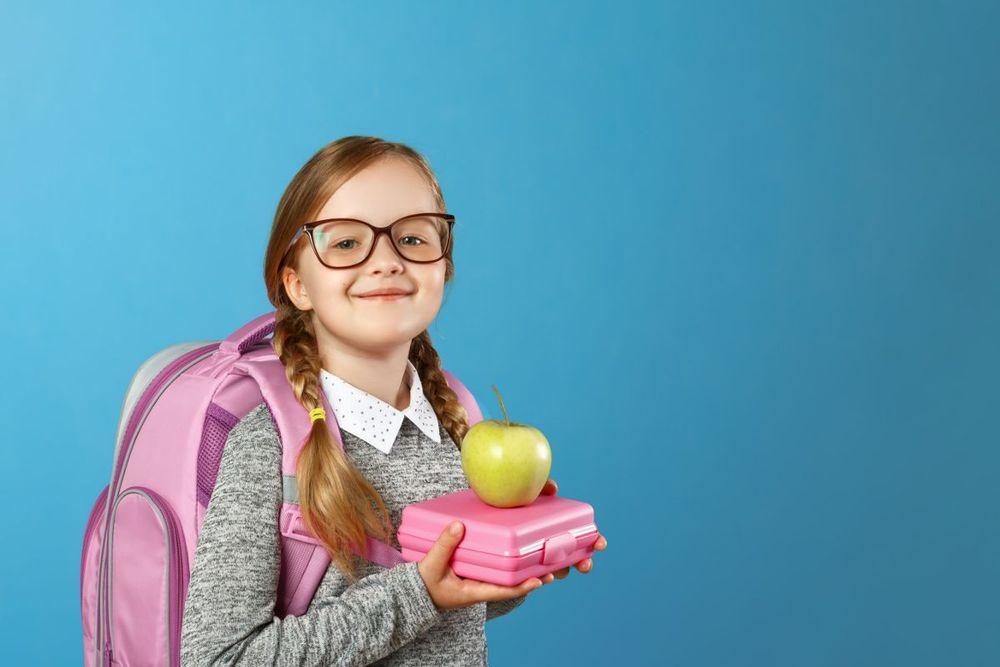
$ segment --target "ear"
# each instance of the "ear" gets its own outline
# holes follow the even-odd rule
[[[310,310],[312,306],[305,287],[296,271],[290,267],[285,266],[282,271],[282,282],[289,297],[298,309],[305,311]]]

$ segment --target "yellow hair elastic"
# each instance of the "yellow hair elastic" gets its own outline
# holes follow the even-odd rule
[[[309,413],[310,418],[312,423],[320,419],[325,419],[325,409],[321,407],[313,408]]]

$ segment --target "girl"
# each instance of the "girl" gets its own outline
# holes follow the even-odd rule
[[[265,403],[252,410],[230,431],[197,545],[182,621],[181,664],[393,664],[486,664],[485,621],[513,610],[533,589],[569,574],[569,568],[509,588],[458,577],[447,565],[463,531],[445,529],[424,559],[387,569],[357,556],[369,534],[400,550],[395,536],[404,506],[468,487],[458,446],[468,429],[466,412],[446,382],[427,329],[440,309],[444,285],[453,277],[452,245],[454,218],[447,214],[441,189],[425,159],[409,147],[370,137],[350,136],[326,145],[296,173],[279,203],[266,252],[264,274],[269,299],[277,310],[272,345],[286,369],[290,385],[314,422],[297,462],[298,494],[303,520],[331,554],[331,563],[305,615],[280,618],[274,615],[281,560],[278,514],[283,500],[280,440]],[[332,441],[322,408],[321,390],[326,392],[341,432],[344,452]],[[591,570],[589,558],[575,565],[581,573]],[[549,479],[543,492],[554,493],[558,487]],[[607,546],[602,536],[594,548]]]

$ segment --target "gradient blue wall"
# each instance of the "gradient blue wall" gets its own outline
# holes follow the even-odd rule
[[[532,594],[523,608],[487,626],[493,664],[844,665],[979,665],[1000,663],[1000,525],[998,521],[1000,322],[1000,170],[998,5],[966,2],[700,2],[679,3],[255,3],[4,3],[0,9],[0,258],[5,348],[1,399],[6,545],[0,554],[0,625],[9,664],[75,665],[81,659],[78,581],[81,536],[90,505],[108,477],[120,403],[133,371],[148,355],[175,342],[218,338],[267,309],[260,266],[275,205],[291,176],[317,148],[345,134],[371,134],[412,144],[435,166],[457,224],[457,278],[431,331],[445,361],[474,391],[488,416],[500,416],[489,385],[497,383],[514,418],[539,426],[554,444],[554,476],[565,496],[591,501],[610,544],[587,576],[578,573]]]

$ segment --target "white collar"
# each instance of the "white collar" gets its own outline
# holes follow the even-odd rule
[[[357,387],[325,369],[321,369],[320,375],[321,383],[333,410],[339,427],[361,439],[385,454],[389,453],[402,425],[404,417],[409,417],[418,428],[436,443],[440,443],[439,422],[433,408],[423,392],[420,377],[412,363],[408,359],[407,366],[410,388],[410,399],[408,407],[402,411]]]

